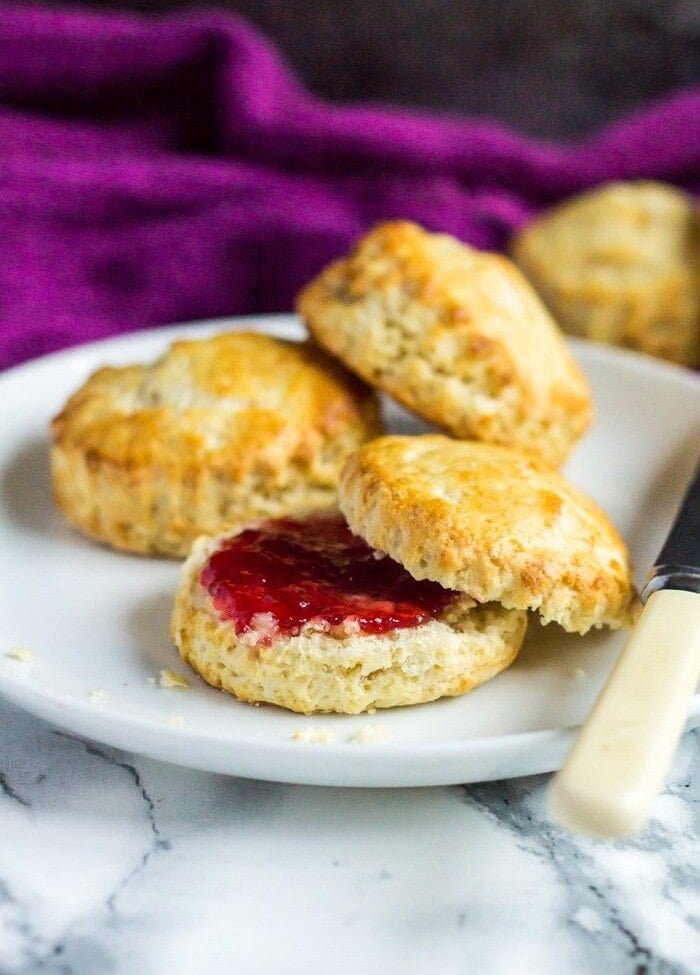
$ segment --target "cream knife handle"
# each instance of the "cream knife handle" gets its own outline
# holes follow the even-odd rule
[[[700,676],[700,594],[682,590],[662,589],[651,594],[607,683],[596,702],[563,767],[551,783],[549,798],[551,817],[572,831],[600,837],[625,837],[644,827],[654,801],[661,789],[687,716],[688,706]]]

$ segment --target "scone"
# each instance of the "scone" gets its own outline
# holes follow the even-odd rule
[[[515,238],[512,249],[513,257],[566,331],[601,341],[630,347],[686,365],[700,364],[700,300],[698,276],[698,215],[691,197],[670,186],[651,182],[612,183],[571,200],[531,224]]]
[[[394,222],[380,225],[367,234],[346,257],[329,265],[299,294],[298,310],[315,339],[357,373],[411,410],[456,437],[505,444],[528,452],[553,466],[561,465],[590,422],[592,407],[588,385],[569,352],[560,331],[529,284],[506,258],[472,249],[451,236],[429,233],[411,222]]]
[[[386,436],[365,445],[348,459],[341,478],[338,501],[351,530],[407,568],[415,579],[431,579],[448,588],[467,593],[479,602],[495,601],[509,608],[538,610],[544,622],[556,621],[569,632],[586,633],[591,627],[628,625],[636,603],[626,546],[606,516],[590,498],[541,462],[501,446],[453,441],[437,434],[418,437]]]
[[[181,655],[207,682],[245,701],[272,703],[302,713],[323,712],[358,713],[370,709],[412,704],[465,693],[507,667],[517,654],[526,630],[526,613],[494,605],[476,606],[473,599],[430,582],[417,582],[399,565],[371,550],[362,540],[352,536],[343,520],[336,517],[268,521],[224,537],[197,540],[183,567],[170,629]]]
[[[233,332],[202,340],[176,342],[155,364],[99,369],[71,398],[52,424],[51,465],[55,500],[71,524],[97,540],[129,552],[186,555],[194,538],[258,519],[333,507],[340,471],[347,454],[381,430],[376,394],[317,348],[254,333]]]

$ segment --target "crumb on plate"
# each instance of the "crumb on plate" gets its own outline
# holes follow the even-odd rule
[[[330,743],[336,740],[333,733],[317,727],[312,727],[307,729],[300,729],[294,732],[291,736],[292,740],[299,742],[310,743]]]
[[[183,675],[168,669],[161,669],[159,674],[158,681],[159,685],[163,688],[170,689],[186,689],[190,687],[190,683]]]
[[[14,647],[6,653],[6,657],[10,659],[22,662],[31,662],[35,660],[36,656],[35,652],[29,649],[18,647]]]
[[[350,739],[352,742],[360,744],[374,744],[384,742],[390,738],[390,734],[388,730],[384,725],[377,723],[365,725],[354,735]]]
[[[89,691],[89,699],[95,703],[105,703],[109,701],[109,696],[107,691],[103,689],[94,689]]]

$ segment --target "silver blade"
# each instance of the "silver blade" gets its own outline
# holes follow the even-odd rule
[[[642,593],[642,599],[646,600],[651,593],[661,588],[684,589],[700,593],[700,465],[699,463],[669,534],[661,550]]]

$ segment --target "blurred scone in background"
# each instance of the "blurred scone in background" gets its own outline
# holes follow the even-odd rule
[[[527,226],[514,240],[513,255],[565,331],[591,339],[624,346],[690,366],[700,364],[699,217],[697,206],[691,196],[660,182],[611,183],[565,202]]]

